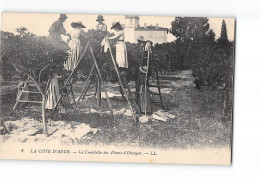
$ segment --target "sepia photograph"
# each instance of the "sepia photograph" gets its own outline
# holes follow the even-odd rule
[[[221,17],[198,17],[164,16],[89,14],[51,13],[20,13],[2,12],[1,17],[0,108],[0,159],[6,159],[113,162],[150,163],[195,164],[231,165],[232,155],[235,49],[235,43],[236,23],[235,18]]]

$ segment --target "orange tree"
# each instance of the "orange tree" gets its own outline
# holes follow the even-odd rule
[[[10,78],[14,74],[25,74],[30,76],[34,79],[39,83],[44,79],[43,74],[43,70],[48,68],[58,72],[63,69],[63,64],[67,57],[68,45],[64,42],[56,42],[51,40],[47,37],[42,37],[29,33],[24,33],[17,35],[7,32],[1,32],[1,60],[3,64],[2,67],[2,73],[4,78]]]

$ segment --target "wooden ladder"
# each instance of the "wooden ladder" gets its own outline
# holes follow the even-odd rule
[[[146,100],[147,94],[146,96],[147,88],[148,88],[150,94],[155,96],[159,96],[159,101],[151,101],[152,105],[153,103],[157,104],[161,104],[161,108],[164,109],[163,101],[161,93],[161,88],[159,80],[158,69],[158,67],[156,67],[149,69],[150,67],[150,53],[148,49],[147,54],[147,56],[146,57],[144,52],[141,60],[141,64],[143,64],[144,60],[146,60],[146,65],[147,67],[145,79],[145,105],[146,103],[145,110],[145,115],[147,115],[146,107],[147,105],[147,98]],[[153,77],[154,74],[156,78],[156,84],[151,84],[150,81]],[[159,90],[158,91],[157,93],[150,90],[151,87],[155,87]],[[149,76],[148,73],[150,73],[150,69],[152,74],[153,75]]]
[[[83,101],[93,80],[93,75],[95,76],[97,76],[92,73],[94,73],[94,69],[96,69],[97,73],[97,75],[101,83],[104,87],[106,98],[107,102],[111,112],[112,117],[113,116],[113,112],[111,104],[109,98],[106,85],[103,80],[101,74],[100,68],[99,67],[95,56],[93,50],[91,46],[89,44],[89,49],[93,59],[94,63],[92,66],[92,67],[86,81],[84,83],[82,90],[78,99],[78,100],[75,105],[74,112],[74,114],[79,104],[80,100],[82,100]]]
[[[20,98],[24,95],[22,94],[29,94],[27,93],[31,94],[29,93],[34,94],[42,94],[38,91],[31,91],[30,92],[29,87],[35,87],[35,86],[30,84],[30,77],[28,77],[24,85],[24,88],[23,86],[21,91],[17,96],[15,105],[13,106],[13,110],[16,110],[19,103],[35,103],[42,104],[42,101],[35,101],[27,99],[22,99]],[[28,96],[29,98],[29,95]]]
[[[13,108],[13,110],[16,110],[18,106],[19,103],[32,103],[41,104],[42,116],[43,128],[43,132],[44,132],[46,136],[48,136],[47,129],[47,124],[45,118],[45,101],[46,93],[50,83],[50,77],[48,80],[47,85],[44,93],[42,90],[41,92],[41,88],[38,83],[38,86],[36,81],[35,83],[35,80],[31,80],[34,78],[29,75],[28,76],[28,77],[24,84],[22,89],[20,93],[17,96],[16,102]],[[41,94],[41,101],[27,99],[21,99],[23,94],[29,94],[27,93],[32,94]],[[29,87],[36,87],[37,91],[33,91],[29,90]],[[35,84],[30,84],[30,80],[34,83]],[[28,96],[29,98],[29,95]]]
[[[155,87],[159,90],[158,91],[157,93],[150,90],[150,94],[155,96],[159,96],[159,102],[158,100],[156,101],[151,101],[151,103],[160,104],[162,109],[164,109],[163,99],[162,96],[161,92],[161,88],[159,80],[158,69],[157,67],[154,68],[154,72],[153,74],[150,78],[150,79],[154,77],[153,75],[155,75],[156,79],[156,84],[153,83],[149,83],[149,80],[148,82],[149,88],[154,87]]]

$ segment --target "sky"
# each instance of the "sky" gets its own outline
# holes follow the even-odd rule
[[[44,35],[47,36],[49,28],[55,20],[59,19],[59,14],[41,13],[2,13],[1,24],[1,31],[15,32],[15,29],[22,26],[27,28],[29,32],[42,36]],[[96,21],[97,15],[90,14],[67,14],[68,18],[64,24],[64,28],[65,28],[69,34],[72,31],[71,22],[80,21],[86,26],[85,32],[89,29],[95,28],[97,23]],[[235,20],[232,18],[209,18],[210,27],[215,33],[217,39],[220,35],[222,22],[224,19],[226,23],[228,36],[229,40],[234,40],[234,34]],[[140,26],[144,26],[144,22],[148,25],[155,25],[158,23],[160,27],[169,28],[171,27],[171,21],[174,21],[175,17],[171,16],[139,16],[139,22]],[[104,19],[105,19],[104,23],[107,24],[109,31],[111,26],[114,21],[118,21],[123,24],[125,24],[125,15],[103,15]],[[172,34],[168,34],[167,38],[169,42],[174,40],[176,38]]]

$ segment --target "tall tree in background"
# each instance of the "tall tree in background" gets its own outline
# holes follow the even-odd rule
[[[171,23],[172,27],[170,31],[177,39],[176,38],[176,43],[179,48],[177,58],[180,65],[190,68],[191,67],[191,63],[190,58],[195,50],[196,50],[202,46],[209,40],[214,41],[214,37],[215,35],[213,31],[210,31],[209,27],[208,18],[204,17],[176,17],[174,21]]]
[[[221,35],[219,39],[220,40],[227,42],[228,41],[227,34],[226,24],[224,20],[222,21],[221,34]]]
[[[208,18],[202,17],[177,17],[174,19],[176,20],[171,23],[172,27],[171,32],[176,38],[181,40],[183,42],[190,42],[196,38],[197,39],[201,39],[205,37],[209,29],[209,27]]]
[[[224,88],[224,96],[223,107],[224,105],[223,112],[223,116],[227,116],[230,115],[230,111],[232,110],[232,94],[233,84],[233,80],[234,54],[234,43],[229,41],[228,39],[226,25],[225,21],[223,19],[222,24],[221,31],[221,35],[219,39],[217,41],[217,52],[219,55],[220,60],[221,64],[220,66],[221,70],[220,71],[220,75],[222,80],[221,82],[225,85]]]

